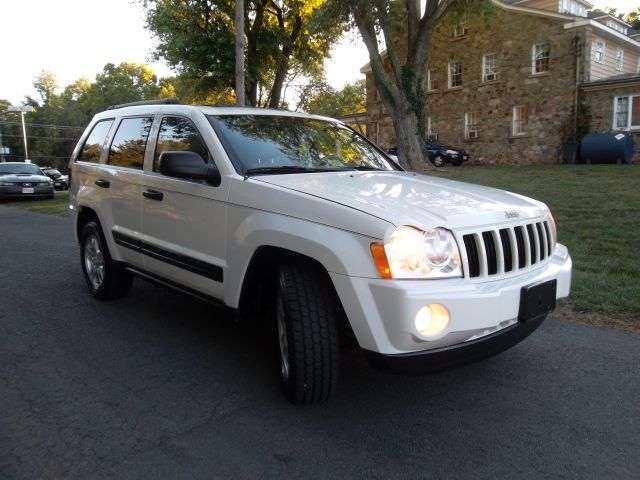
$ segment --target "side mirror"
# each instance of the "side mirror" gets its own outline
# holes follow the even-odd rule
[[[221,182],[221,175],[214,163],[206,163],[199,154],[191,151],[168,151],[161,153],[159,159],[160,171],[163,175],[180,178],[198,180],[203,180],[214,186],[219,186]]]

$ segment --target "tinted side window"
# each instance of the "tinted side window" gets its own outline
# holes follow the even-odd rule
[[[89,162],[98,163],[101,155],[106,137],[113,123],[113,119],[100,121],[94,125],[79,155],[77,160]]]
[[[204,162],[209,161],[210,156],[202,138],[194,125],[190,120],[180,117],[164,117],[161,122],[154,159],[153,171],[159,172],[159,160],[160,154],[166,151],[191,151],[197,153],[202,157]]]
[[[137,118],[126,118],[122,120],[112,142],[110,150],[108,163],[112,165],[138,169],[142,169],[143,165],[146,144],[153,118],[151,117],[139,117]]]

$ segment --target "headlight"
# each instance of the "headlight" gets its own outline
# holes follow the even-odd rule
[[[15,183],[11,182],[0,181],[0,186],[10,186],[15,185],[13,184]]]
[[[441,278],[462,277],[462,272],[459,252],[455,238],[451,232],[442,228],[436,228],[425,232],[409,226],[400,226],[394,232],[387,244],[372,244],[371,249],[376,265],[382,278],[409,279]]]

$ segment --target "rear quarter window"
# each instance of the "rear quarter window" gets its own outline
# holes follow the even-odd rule
[[[106,137],[113,123],[113,119],[99,121],[95,124],[86,140],[78,157],[76,160],[94,163],[99,163],[101,154],[105,143]]]

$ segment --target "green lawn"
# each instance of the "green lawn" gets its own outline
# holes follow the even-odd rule
[[[548,204],[556,219],[560,242],[568,246],[574,262],[574,274],[571,298],[560,306],[560,312],[566,317],[598,324],[608,324],[640,333],[640,212],[640,165],[563,165],[558,166],[471,166],[429,169],[427,173],[441,177],[481,184],[504,189],[536,198]],[[67,217],[68,192],[57,192],[54,200],[9,202],[3,204],[43,213]]]
[[[3,201],[0,205],[3,205],[20,208],[34,212],[47,214],[64,217],[68,216],[69,195],[67,191],[60,191],[55,193],[53,200],[28,199],[30,198],[8,201]]]
[[[568,246],[574,262],[572,293],[562,310],[567,315],[573,314],[583,320],[615,325],[640,332],[640,196],[640,165],[558,165],[554,166],[478,166],[450,167],[438,170],[430,169],[427,173],[447,178],[496,187],[529,196],[545,202],[551,209],[557,224],[559,241]]]

